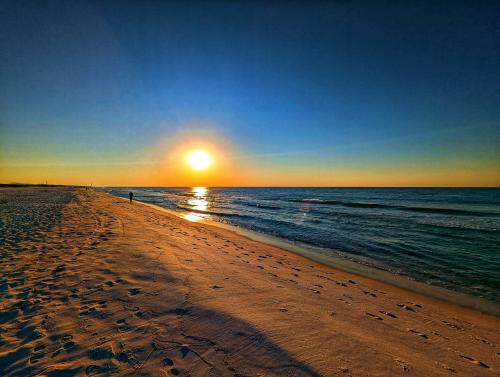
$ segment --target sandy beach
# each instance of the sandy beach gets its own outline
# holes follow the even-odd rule
[[[136,202],[132,204],[106,194],[81,189],[57,188],[0,188],[0,374],[7,376],[80,376],[90,375],[166,376],[500,376],[500,318],[440,301],[387,284],[331,268],[279,248],[251,240],[229,230],[188,221]]]

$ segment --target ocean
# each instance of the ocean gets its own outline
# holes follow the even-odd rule
[[[180,216],[192,221],[215,221],[310,246],[325,256],[341,257],[417,281],[500,303],[500,189],[452,188],[214,188],[123,187],[99,189],[113,195],[126,198],[131,190],[135,199],[178,212]]]

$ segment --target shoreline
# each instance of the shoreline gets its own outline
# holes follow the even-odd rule
[[[252,240],[229,229],[187,221],[166,211],[139,202],[132,205],[114,196],[99,192],[64,188],[0,189],[1,219],[6,226],[0,237],[2,245],[0,263],[0,368],[6,376],[43,375],[47,377],[105,375],[192,376],[309,376],[437,376],[463,375],[488,377],[497,375],[500,368],[500,318],[435,299],[385,283],[330,267],[279,247]]]
[[[190,220],[183,217],[184,212],[179,212],[134,199],[134,201],[177,217],[189,222],[208,225],[228,230],[251,240],[278,247],[286,251],[294,253],[326,266],[384,283],[438,300],[457,305],[462,307],[479,311],[483,313],[500,317],[500,304],[478,297],[455,291],[442,287],[411,279],[371,265],[365,264],[340,256],[323,254],[322,251],[331,250],[300,243],[295,243],[291,241],[232,225],[210,220],[204,220],[201,216],[199,220]],[[129,202],[126,198],[119,197],[106,192],[101,193]]]

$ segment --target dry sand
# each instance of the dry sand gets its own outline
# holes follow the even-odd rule
[[[21,189],[0,189],[0,376],[142,375],[171,376],[498,376],[500,372],[500,322],[498,318],[415,294],[386,284],[330,268],[278,248],[253,241],[225,229],[190,222],[138,203],[131,204],[105,194],[82,190],[25,188]]]

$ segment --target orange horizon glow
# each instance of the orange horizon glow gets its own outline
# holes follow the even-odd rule
[[[377,161],[373,160],[353,161],[339,152],[338,156],[321,158],[297,157],[282,159],[260,155],[253,155],[220,136],[194,129],[159,139],[155,144],[135,152],[126,158],[90,158],[86,156],[71,155],[73,160],[53,159],[50,152],[35,156],[27,155],[25,160],[8,160],[0,158],[0,183],[41,183],[91,186],[98,186],[215,187],[422,187],[500,187],[500,169],[489,160],[444,160],[401,158]]]
[[[204,171],[195,171],[186,167],[186,163],[183,161],[177,165],[158,164],[126,166],[61,166],[17,166],[9,167],[4,165],[0,167],[0,183],[24,183],[37,184],[41,183],[91,186],[127,186],[188,187],[202,186],[211,187],[266,187],[270,186],[281,187],[446,187],[500,187],[500,174],[497,169],[452,169],[445,167],[437,167],[433,169],[378,168],[372,169],[311,168],[283,169],[261,166],[256,167],[249,164],[239,164],[238,168],[228,164],[214,166]]]

